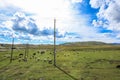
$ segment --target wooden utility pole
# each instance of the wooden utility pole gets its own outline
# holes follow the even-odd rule
[[[28,58],[29,50],[29,43],[27,43],[27,56]]]
[[[25,51],[24,60],[27,61],[28,53],[28,44],[26,44],[25,47]]]
[[[12,63],[13,53],[13,51],[14,47],[13,49],[14,45],[14,38],[13,36],[12,43],[11,50],[11,54],[10,63]]]
[[[56,19],[54,19],[54,66],[56,66]]]

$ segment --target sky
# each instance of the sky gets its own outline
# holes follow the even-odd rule
[[[109,43],[120,43],[120,4],[120,0],[0,0],[0,43],[11,43],[12,39],[14,38],[16,44],[27,44],[25,43],[34,44],[53,44],[54,36],[53,38],[54,32],[54,19],[56,19],[56,43],[59,44],[67,42],[71,42],[92,41],[99,41]]]

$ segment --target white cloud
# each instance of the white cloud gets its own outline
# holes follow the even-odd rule
[[[104,38],[103,40],[101,39],[103,36],[97,32],[96,28],[94,28],[88,25],[87,23],[89,20],[89,18],[80,14],[75,10],[74,11],[73,5],[77,3],[80,3],[84,0],[23,0],[25,1],[19,0],[1,0],[0,3],[0,8],[4,9],[5,8],[7,7],[7,11],[6,9],[5,12],[9,12],[4,15],[5,14],[0,14],[0,16],[4,17],[4,19],[0,20],[0,21],[4,20],[6,20],[2,22],[2,25],[9,29],[17,32],[18,30],[22,29],[22,31],[25,30],[25,31],[30,34],[15,34],[17,38],[20,38],[36,40],[42,40],[44,43],[44,40],[53,40],[53,36],[52,34],[54,23],[54,18],[56,18],[56,26],[58,30],[57,32],[59,39],[58,37],[58,41],[80,41],[95,40],[99,40],[97,39],[104,41]],[[93,23],[94,24],[97,26],[99,25],[103,25],[107,27],[107,21],[106,24],[100,19],[103,18],[107,19],[107,15],[105,17],[105,13],[103,16],[104,11],[107,14],[110,12],[105,10],[103,4],[109,4],[109,0],[106,0],[106,3],[104,3],[104,1],[95,0],[91,0],[90,5],[95,8],[99,8],[100,6],[100,10],[98,14],[97,15],[99,19],[100,20],[94,20]],[[69,33],[77,33],[74,35],[66,35],[65,37],[66,32]],[[8,14],[10,13],[11,16],[12,13],[12,17],[9,17],[11,18],[7,20],[6,17],[10,16]],[[45,34],[50,36],[42,36],[40,34]],[[40,36],[34,36],[35,34],[39,34]],[[24,18],[20,21],[17,21],[21,18]],[[30,15],[26,13],[31,13],[32,15],[28,16]],[[103,37],[107,40],[109,39],[105,37]],[[29,21],[31,24],[28,26]],[[9,6],[11,6],[9,11]],[[113,19],[115,18],[111,18],[109,19]],[[33,27],[34,24],[34,29]],[[112,14],[114,14],[113,12]],[[16,22],[16,26],[15,24]],[[8,16],[5,16],[6,15]],[[38,33],[39,32],[41,33]]]
[[[95,8],[99,8],[100,7],[104,4],[104,0],[90,0],[91,7]]]
[[[23,1],[19,0],[10,0],[12,1],[7,1],[7,3],[8,3],[21,8],[26,11],[29,12],[35,13],[41,17],[53,18],[55,17],[59,18],[58,17],[60,18],[61,17],[68,17],[66,16],[70,14],[69,11],[70,13],[69,8],[69,4],[67,0],[66,2],[63,0],[27,0]],[[60,14],[62,15],[59,15]]]
[[[71,0],[73,4],[74,3],[80,3],[84,0]]]
[[[120,12],[120,2],[119,4],[120,0],[101,0],[103,1],[99,0],[91,0],[90,3],[93,8],[100,8],[98,14],[97,12],[97,17],[98,19],[97,20],[93,20],[93,25],[96,26],[100,26],[105,28],[109,30],[116,31],[116,32],[120,32],[120,14],[119,16]],[[118,33],[117,36],[119,36],[120,34]]]
[[[66,0],[27,0],[23,1],[19,0],[13,0],[9,1],[6,1],[6,4],[11,5],[9,4],[19,7],[25,11],[28,12],[36,14],[36,15],[32,17],[36,20],[36,23],[40,29],[43,29],[45,27],[49,27],[47,28],[53,27],[53,19],[56,18],[57,20],[57,28],[58,26],[61,32],[62,33],[66,31],[68,27],[66,26],[62,26],[65,24],[63,24],[65,21],[70,21],[69,24],[71,21],[69,20],[73,19],[74,13],[74,12],[71,8],[71,4],[68,0],[64,1]],[[60,22],[58,21],[62,21],[63,23],[58,23]],[[65,27],[67,28],[64,28]]]
[[[57,20],[57,27],[59,28],[59,32],[60,30],[62,34],[66,32],[69,28],[71,30],[76,29],[72,27],[72,26],[76,27],[72,24],[74,24],[73,21],[76,22],[74,21],[76,17],[74,17],[74,14],[76,14],[74,10],[70,7],[72,7],[71,2],[72,1],[66,0],[67,1],[63,0],[41,0],[43,1],[39,0],[27,0],[23,1],[19,0],[18,2],[18,0],[14,0],[8,1],[4,0],[6,1],[6,4],[11,5],[13,5],[19,7],[25,11],[28,12],[36,14],[36,15],[32,17],[36,20],[36,24],[38,25],[39,29],[43,29],[45,27],[49,27],[47,28],[53,27],[53,19],[56,18]],[[82,20],[84,20],[81,16],[80,19],[81,17],[81,22],[79,22],[79,24],[85,22]],[[80,2],[83,0],[72,0],[75,2]],[[27,6],[26,4],[27,2]]]

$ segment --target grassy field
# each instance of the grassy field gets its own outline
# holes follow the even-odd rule
[[[56,62],[56,66],[53,65],[53,46],[49,45],[42,45],[38,46],[32,45],[29,47],[28,54],[27,53],[25,58],[25,51],[24,46],[21,46],[17,45],[14,47],[16,47],[13,52],[13,59],[11,64],[10,61],[10,55],[11,51],[9,47],[8,46],[4,47],[0,47],[0,80],[120,80],[120,69],[119,67],[117,68],[118,65],[120,65],[120,46],[104,45],[81,46],[77,45],[78,46],[66,45],[61,45],[57,46]],[[19,55],[22,54],[24,55]]]

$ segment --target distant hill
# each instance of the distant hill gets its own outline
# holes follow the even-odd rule
[[[84,42],[68,42],[61,45],[79,45],[83,46],[96,45],[110,45],[110,44],[102,42],[92,41],[88,41]]]
[[[61,44],[58,45],[67,45],[80,46],[86,46],[99,45],[116,45],[120,46],[120,43],[108,43],[96,41],[85,41],[81,42],[68,42]],[[29,44],[28,43],[29,47],[34,48],[38,48],[36,47],[40,46],[38,47],[43,46],[41,47],[46,46],[50,46],[54,44],[42,44],[38,45],[34,44]],[[1,49],[4,48],[11,48],[11,44],[0,43],[0,47]],[[26,46],[26,44],[14,44],[14,48],[25,48]]]
[[[109,43],[112,45],[120,45],[120,43]]]

